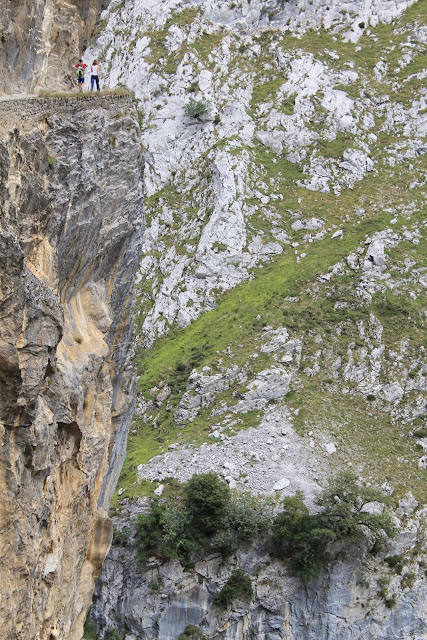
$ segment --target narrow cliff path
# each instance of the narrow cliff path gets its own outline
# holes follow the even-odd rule
[[[13,94],[6,96],[0,96],[0,133],[18,125],[22,127],[25,122],[31,127],[36,115],[44,115],[72,110],[81,108],[82,100],[81,94],[76,92],[53,95],[48,97],[31,94]],[[122,110],[130,112],[134,108],[127,94],[96,94],[84,94],[84,109],[103,106],[108,112],[116,104],[120,104]]]
[[[7,95],[0,95],[0,102],[3,101],[15,100],[20,99],[28,99],[41,97],[34,94],[9,94]]]

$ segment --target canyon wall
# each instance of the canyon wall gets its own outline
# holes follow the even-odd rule
[[[127,433],[135,397],[131,312],[134,274],[139,261],[142,232],[142,153],[132,103],[128,98],[106,97],[95,100],[8,100],[0,103],[1,161],[0,198],[0,432],[1,539],[0,620],[3,640],[80,639],[95,579],[111,541],[112,527],[106,511],[125,454]]]

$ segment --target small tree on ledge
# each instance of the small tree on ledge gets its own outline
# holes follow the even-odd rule
[[[209,115],[211,111],[211,104],[205,97],[200,100],[191,99],[188,103],[184,105],[183,109],[186,116],[193,117],[197,119],[204,115]]]
[[[283,502],[284,509],[277,516],[273,524],[273,541],[276,554],[288,559],[290,569],[299,575],[305,583],[319,575],[321,569],[329,560],[327,549],[329,544],[336,541],[347,543],[359,543],[365,540],[369,541],[371,551],[375,552],[386,544],[397,532],[391,516],[386,510],[381,513],[372,512],[365,506],[372,502],[385,503],[387,499],[381,491],[360,485],[356,475],[348,472],[342,472],[332,479],[317,499],[317,504],[323,509],[318,513],[311,515],[303,500],[303,493],[299,490],[295,496],[287,496]]]

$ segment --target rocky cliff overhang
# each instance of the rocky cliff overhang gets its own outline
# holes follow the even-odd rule
[[[2,553],[0,618],[3,639],[80,638],[96,575],[111,541],[111,526],[106,511],[125,453],[127,432],[135,397],[135,374],[132,362],[132,320],[133,278],[139,262],[142,233],[142,162],[138,123],[133,119],[133,103],[126,97],[104,97],[94,99],[11,100],[0,102],[0,423],[1,543]]]

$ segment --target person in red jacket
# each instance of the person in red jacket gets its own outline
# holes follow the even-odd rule
[[[84,79],[84,72],[88,65],[84,63],[82,59],[80,59],[78,64],[72,66],[76,69],[76,76],[78,83],[79,91],[81,92],[83,91]]]

